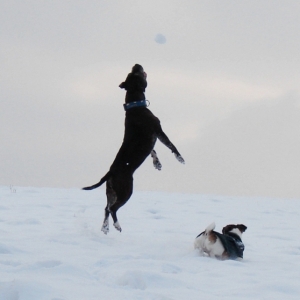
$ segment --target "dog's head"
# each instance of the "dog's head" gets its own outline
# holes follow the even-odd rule
[[[242,224],[239,224],[235,225],[232,224],[228,225],[224,227],[223,226],[222,233],[224,234],[228,234],[230,232],[234,232],[232,231],[238,230],[241,234],[246,231],[247,227],[246,226]]]
[[[146,79],[147,75],[142,66],[138,64],[135,64],[132,68],[132,72],[130,73],[141,76],[145,79]]]
[[[142,66],[138,64],[135,64],[132,68],[132,69],[131,73],[129,73],[125,81],[120,84],[119,87],[126,90],[136,88],[136,86],[140,89],[145,89],[147,85],[146,79],[147,77],[147,75]],[[139,84],[135,84],[132,82],[139,82]]]
[[[143,73],[144,71],[143,67],[141,65],[137,64],[135,64],[132,68],[132,73]]]

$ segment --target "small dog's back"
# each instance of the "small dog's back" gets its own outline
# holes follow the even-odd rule
[[[209,256],[214,257],[221,258],[224,252],[224,248],[220,240],[217,236],[214,230],[215,228],[215,224],[214,222],[208,226],[205,230],[205,231],[199,234],[196,238],[194,244],[195,248],[197,248],[200,250],[201,254],[207,253]]]

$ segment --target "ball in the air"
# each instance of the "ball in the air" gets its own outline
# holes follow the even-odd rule
[[[166,38],[165,36],[161,34],[157,34],[155,37],[155,42],[159,44],[165,44],[166,42]]]

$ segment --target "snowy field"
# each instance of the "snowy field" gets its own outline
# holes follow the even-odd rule
[[[84,191],[73,189],[60,189],[8,187],[2,186],[0,192],[0,300],[59,300],[128,299],[132,300],[211,299],[299,299],[300,291],[300,244],[299,240],[300,200],[253,198],[233,198],[229,197],[147,192],[135,192],[127,204],[119,210],[118,217],[123,230],[120,234],[112,225],[107,236],[100,231],[106,202],[105,190]],[[244,223],[248,228],[243,237],[245,249],[243,262],[229,261],[219,261],[205,257],[201,257],[193,247],[194,238],[212,222],[216,221],[216,230],[221,231],[223,226],[232,223]]]

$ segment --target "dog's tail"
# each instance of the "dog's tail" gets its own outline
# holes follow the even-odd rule
[[[216,226],[214,221],[213,223],[208,226],[205,230],[206,233],[208,233],[214,230]]]
[[[99,182],[91,186],[82,188],[84,190],[92,190],[99,187],[105,182],[108,180],[111,175],[111,174],[110,170]]]

